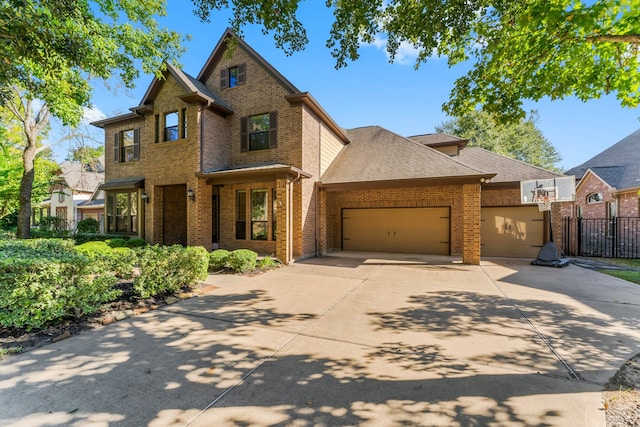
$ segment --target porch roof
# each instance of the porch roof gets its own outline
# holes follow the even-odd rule
[[[211,169],[196,173],[196,177],[206,178],[209,184],[225,184],[240,183],[256,181],[267,181],[274,180],[278,178],[290,177],[306,179],[313,176],[292,165],[275,163],[271,164],[246,165],[221,169]]]
[[[99,189],[106,190],[132,189],[144,188],[144,177],[137,176],[139,177],[133,177],[114,179],[108,181],[100,185]]]

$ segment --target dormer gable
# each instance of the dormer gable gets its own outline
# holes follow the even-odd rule
[[[241,49],[254,61],[262,67],[290,94],[300,93],[300,91],[287,79],[241,38],[236,35],[231,29],[227,29],[218,42],[197,77],[197,81],[206,82],[213,79],[218,82],[215,89],[226,89],[230,87],[230,72],[237,72],[238,84],[243,84],[246,78],[246,71],[244,63],[233,64],[231,67],[223,67],[216,76],[212,76],[219,64],[225,57],[231,41],[234,49]]]
[[[141,101],[139,106],[131,108],[131,111],[140,114],[152,113],[153,109],[153,105],[164,84],[169,77],[173,78],[184,92],[178,98],[188,103],[197,103],[205,106],[212,111],[224,117],[233,114],[233,109],[217,95],[201,82],[180,69],[174,66],[169,63],[165,63],[166,68],[163,72],[163,79],[155,77],[146,92]]]

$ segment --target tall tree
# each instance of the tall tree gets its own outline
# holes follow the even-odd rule
[[[573,95],[582,100],[597,98],[604,94],[615,93],[622,106],[635,107],[640,104],[640,0],[596,0],[588,2],[577,0],[384,0],[354,1],[326,0],[326,5],[333,10],[334,20],[327,43],[339,68],[359,58],[359,47],[380,38],[386,38],[386,47],[392,62],[402,43],[409,43],[419,51],[415,67],[435,56],[446,56],[450,66],[464,62],[472,63],[471,71],[456,81],[449,100],[443,107],[452,116],[460,116],[479,107],[506,120],[524,119],[526,114],[522,106],[523,100],[558,99]],[[249,23],[262,25],[265,32],[274,31],[277,46],[289,54],[303,48],[308,41],[303,24],[296,18],[300,0],[258,0],[192,0],[201,19],[207,20],[212,10],[231,8],[230,26],[241,34],[242,27]]]
[[[449,120],[436,127],[436,131],[464,138],[469,140],[469,146],[476,146],[550,170],[560,171],[555,165],[561,160],[559,153],[536,126],[537,112],[531,112],[528,118],[514,123],[503,123],[496,121],[491,114],[481,111],[473,111],[461,117]]]
[[[35,177],[34,161],[38,152],[37,137],[48,127],[50,115],[60,119],[63,124],[75,126],[80,122],[84,107],[90,107],[91,93],[90,79],[104,79],[119,78],[126,87],[132,87],[141,70],[146,73],[154,73],[160,77],[166,61],[175,62],[184,49],[180,45],[182,38],[178,33],[160,27],[154,17],[165,14],[165,0],[124,1],[102,0],[77,0],[71,1],[49,0],[5,0],[0,3],[0,54],[5,60],[0,61],[0,105],[4,105],[23,126],[25,141],[22,153],[23,171],[19,197],[18,238],[28,238],[30,233],[31,192]],[[34,103],[37,98],[42,104]]]
[[[82,107],[90,107],[91,87],[88,80],[94,78],[107,80],[113,77],[119,78],[126,87],[132,87],[141,70],[146,73],[154,73],[159,77],[164,67],[164,61],[174,62],[183,50],[180,44],[182,37],[177,33],[160,27],[154,17],[165,14],[165,0],[124,1],[102,0],[77,0],[71,1],[49,0],[3,0],[0,4],[0,56],[11,60],[0,61],[0,95],[11,98],[10,87],[15,86],[23,88],[32,99],[40,99],[46,103],[48,111],[67,125],[77,125],[82,116]]]
[[[4,108],[0,108],[0,129],[4,129],[0,134],[0,219],[19,210],[20,190],[23,173],[23,164],[22,155],[25,145],[25,136],[20,123]],[[30,199],[38,202],[44,199],[49,193],[49,188],[55,177],[55,172],[59,166],[50,158],[51,150],[42,147],[42,134],[36,143],[38,150],[34,162],[34,179]]]

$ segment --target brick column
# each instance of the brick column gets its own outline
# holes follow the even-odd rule
[[[187,226],[188,246],[203,246],[208,250],[212,250],[212,225],[211,220],[212,198],[212,187],[206,183],[206,179],[202,178],[197,178],[187,183],[187,188],[191,188],[194,192],[195,196],[195,201],[187,200],[187,205],[188,217]]]
[[[316,251],[318,256],[323,256],[327,254],[327,214],[326,191],[322,188],[317,188],[318,201],[318,205],[316,208],[316,215],[318,219],[317,224],[318,229],[316,230],[317,236],[317,246]]]
[[[276,236],[276,258],[286,264],[288,264],[291,259],[291,248],[289,242],[290,229],[289,212],[290,208],[289,204],[290,198],[290,186],[287,178],[276,180],[276,198],[277,202],[276,225],[277,229]]]
[[[481,199],[480,194],[481,188],[480,183],[476,184],[463,184],[463,263],[467,264],[480,265],[480,246],[481,240],[480,236],[481,218]]]

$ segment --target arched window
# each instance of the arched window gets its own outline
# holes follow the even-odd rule
[[[592,193],[587,196],[587,203],[590,204],[599,203],[603,201],[603,197],[602,193],[596,192],[598,193]]]

